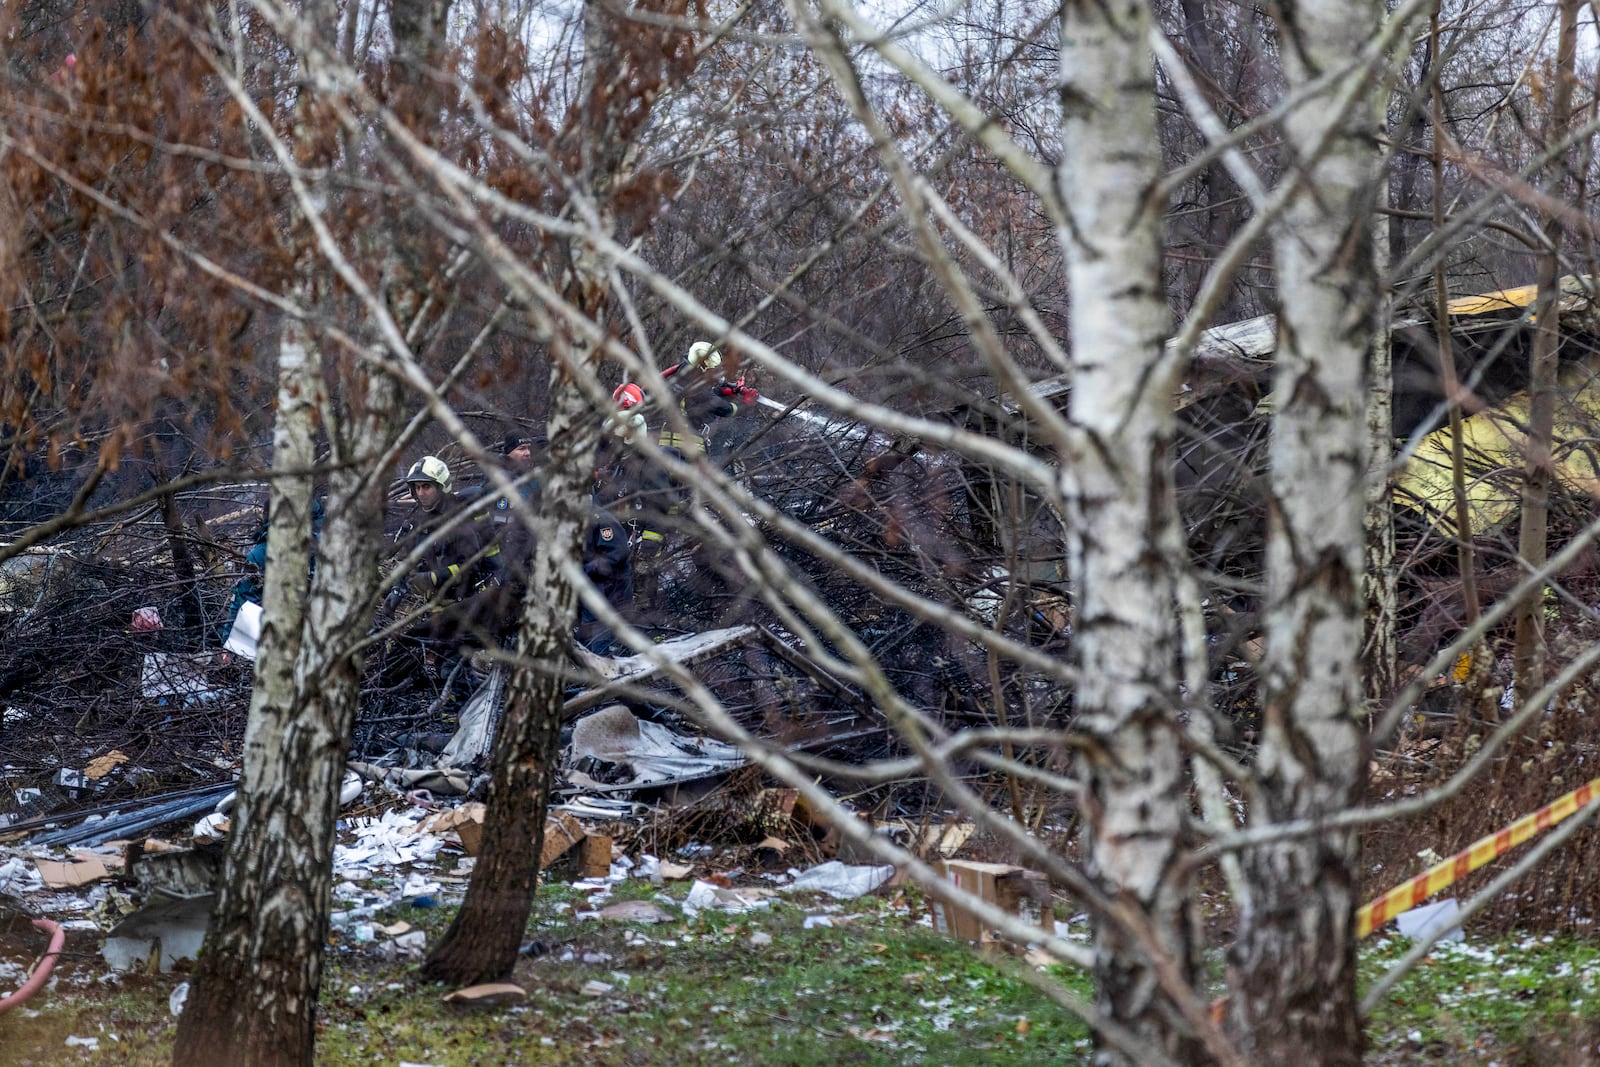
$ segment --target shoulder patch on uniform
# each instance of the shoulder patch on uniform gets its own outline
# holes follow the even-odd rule
[[[602,541],[609,542],[614,539],[614,531],[611,526],[607,525],[600,528],[599,536]]]

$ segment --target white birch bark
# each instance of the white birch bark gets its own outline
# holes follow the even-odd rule
[[[244,748],[243,767],[219,892],[203,954],[174,1047],[174,1063],[211,1062],[225,1052],[237,1064],[309,1064],[312,1060],[315,1010],[324,930],[316,923],[318,897],[326,897],[331,839],[323,849],[302,814],[296,787],[309,784],[310,767],[298,767],[296,756],[322,744],[296,716],[297,665],[304,651],[311,536],[312,467],[315,459],[315,417],[320,389],[320,359],[301,322],[285,322],[279,349],[279,394],[274,436],[274,468],[282,474],[272,482],[262,630]]]
[[[1159,248],[1160,202],[1151,195],[1160,164],[1155,118],[1153,59],[1147,44],[1151,15],[1142,0],[1108,4],[1068,3],[1063,10],[1061,54],[1064,108],[1060,183],[1070,216],[1063,236],[1073,303],[1071,335],[1074,382],[1068,416],[1087,441],[1081,454],[1062,464],[1069,564],[1079,594],[1075,649],[1083,677],[1076,694],[1077,724],[1097,741],[1098,757],[1086,761],[1085,842],[1090,874],[1108,895],[1131,898],[1147,921],[1155,943],[1185,980],[1193,973],[1192,930],[1182,882],[1172,877],[1185,813],[1184,767],[1175,727],[1177,645],[1174,585],[1161,537],[1172,515],[1171,447],[1177,368],[1165,351],[1170,318],[1161,287]],[[1095,962],[1098,1009],[1179,1062],[1194,1056],[1193,1039],[1179,1033],[1147,964],[1124,930],[1102,918],[1097,924]],[[1105,1045],[1096,1054],[1100,1064],[1132,1062],[1116,1049]]]
[[[1363,611],[1363,521],[1366,498],[1368,377],[1376,297],[1370,221],[1376,186],[1374,115],[1368,107],[1313,105],[1293,110],[1285,119],[1286,180],[1301,183],[1274,234],[1280,301],[1269,507],[1267,647],[1262,663],[1262,716],[1257,764],[1260,802],[1249,818],[1256,825],[1345,810],[1359,801],[1365,764],[1360,722],[1364,705],[1360,669]],[[1361,1060],[1361,1030],[1355,1004],[1354,910],[1358,902],[1358,836],[1341,829],[1276,843],[1243,854],[1254,907],[1242,910],[1232,957],[1235,1023],[1251,1062],[1355,1064]],[[1305,0],[1279,9],[1283,62],[1292,88],[1301,86],[1358,53],[1378,24],[1379,8],[1366,0]]]
[[[338,797],[360,694],[363,646],[378,588],[386,478],[384,459],[398,419],[398,383],[373,369],[346,377],[349,390],[337,407],[329,402],[322,359],[305,321],[285,320],[279,352],[279,393],[275,427],[268,552],[263,603],[263,628],[244,748],[244,762],[222,878],[203,955],[174,1045],[173,1062],[307,1067],[313,1062],[316,1011],[328,918]],[[311,580],[314,481],[320,433],[333,454],[325,526],[318,546],[315,580]],[[316,260],[302,265],[292,293],[299,307],[315,307],[322,289]],[[315,39],[331,40],[332,10],[325,5],[307,5],[306,25]],[[314,194],[302,206],[306,214],[320,209]],[[311,134],[297,126],[297,140]]]

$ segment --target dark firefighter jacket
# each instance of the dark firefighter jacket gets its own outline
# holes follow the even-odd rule
[[[460,493],[446,494],[436,512],[429,513],[417,506],[397,535],[394,557],[403,558],[460,512],[471,509],[469,517],[444,534],[425,551],[410,582],[413,591],[430,598],[439,595],[446,601],[462,601],[483,588],[498,584],[501,578],[500,551],[495,539],[496,529],[479,498]]]

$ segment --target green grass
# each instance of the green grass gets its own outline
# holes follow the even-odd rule
[[[529,932],[551,950],[538,960],[520,960],[514,979],[530,996],[520,1004],[473,1010],[443,1004],[444,989],[417,981],[414,963],[385,962],[374,945],[335,944],[327,958],[318,1049],[319,1065],[395,1065],[402,1061],[453,1066],[538,1063],[545,1067],[618,1067],[639,1064],[849,1067],[853,1065],[1068,1065],[1088,1062],[1088,1031],[1066,1012],[1012,974],[1017,961],[981,954],[920,927],[916,897],[853,902],[839,910],[778,900],[767,910],[732,916],[714,911],[655,925],[577,921],[586,900],[565,885],[542,889]],[[1600,942],[1524,937],[1492,942],[1476,937],[1464,945],[1444,945],[1397,988],[1369,1022],[1370,1063],[1381,1065],[1501,1064],[1543,1067],[1600,1061]],[[97,959],[77,960],[71,979],[0,1019],[0,1066],[67,1063],[165,1065],[174,1028],[167,997],[183,976],[129,977],[104,985]],[[1407,940],[1388,936],[1365,945],[1361,974],[1370,982],[1406,950]],[[439,937],[452,911],[400,906],[378,918],[406,921]],[[834,927],[803,929],[805,915],[828,909]],[[622,899],[654,899],[661,889],[634,883]],[[99,1038],[99,1050],[67,1049],[69,1035]],[[1080,995],[1089,992],[1082,975],[1063,979]],[[584,992],[590,981],[613,987],[598,997]],[[678,916],[681,885],[663,906]]]
[[[1368,1029],[1373,1062],[1404,1064],[1525,1064],[1540,1067],[1600,1061],[1600,943],[1547,936],[1514,936],[1492,943],[1470,935],[1466,943],[1442,943],[1397,987],[1374,1013]],[[1373,979],[1404,954],[1411,942],[1396,936],[1377,939],[1362,956],[1363,977]]]
[[[552,948],[546,957],[520,961],[514,980],[530,993],[524,1004],[465,1010],[441,1003],[444,989],[417,981],[414,964],[385,963],[371,945],[337,946],[328,953],[317,1063],[332,1065],[419,1063],[444,1065],[539,1064],[550,1067],[647,1064],[878,1065],[945,1063],[988,1065],[1080,1064],[1088,1060],[1087,1030],[1064,1010],[1003,970],[1011,963],[989,959],[914,924],[919,914],[905,905],[866,900],[832,916],[833,928],[802,928],[807,909],[776,900],[771,909],[735,916],[715,912],[658,925],[574,921],[574,894],[558,885],[543,893],[530,932]],[[174,1028],[166,997],[182,976],[129,979],[121,990],[93,988],[38,997],[38,1014],[0,1017],[0,1065],[35,1063],[164,1064]],[[450,912],[399,907],[381,917],[422,926],[436,936]],[[68,1034],[100,1037],[96,1053],[63,1047]],[[594,980],[614,987],[602,996],[585,995],[584,986]],[[768,944],[751,941],[758,932],[772,937]]]

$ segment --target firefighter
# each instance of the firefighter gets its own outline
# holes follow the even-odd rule
[[[634,601],[640,617],[648,621],[658,612],[660,576],[669,556],[669,538],[689,504],[689,489],[632,449],[610,443],[608,452],[618,457],[602,467],[603,493],[607,499],[625,501],[635,533],[634,554]],[[738,414],[741,404],[753,404],[759,397],[755,390],[747,387],[742,375],[731,381],[724,376],[723,356],[711,342],[699,341],[691,345],[685,358],[662,373],[678,399],[679,410],[691,429],[685,434],[670,420],[663,422],[658,439],[659,446],[674,457],[692,461],[707,453],[714,423]],[[609,419],[613,436],[623,443],[635,440],[644,423],[637,410],[646,398],[636,385],[624,384],[612,395],[618,409]]]
[[[413,635],[434,643],[456,644],[465,639],[483,644],[483,634],[492,630],[501,583],[500,550],[494,535],[494,526],[479,501],[451,491],[452,477],[449,466],[436,456],[425,456],[411,467],[403,478],[415,507],[397,535],[393,557],[404,557],[438,534],[424,550],[413,573],[391,594],[397,599],[406,592],[428,603],[430,613],[413,631]],[[450,522],[465,512],[467,516],[446,530]]]
[[[628,518],[626,527],[630,532],[631,564],[627,583],[628,599],[645,619],[655,606],[658,569],[662,565],[670,517],[677,514],[686,495],[660,467],[654,465],[635,446],[649,434],[644,412],[645,395],[637,384],[623,383],[612,393],[616,410],[608,417],[599,448],[595,478],[595,507],[599,516],[598,529],[617,519],[607,507],[615,507]],[[618,604],[615,586],[607,595],[612,604]],[[662,431],[663,441],[676,438],[667,430]],[[674,455],[682,456],[677,449],[667,445]],[[586,546],[595,543],[592,535]]]
[[[597,497],[591,496],[591,512],[582,547],[583,572],[615,608],[623,611],[631,604],[632,590],[628,528],[603,506]],[[510,498],[503,496],[495,500],[490,513],[497,528],[503,579],[508,595],[504,599],[507,632],[515,625],[515,614],[530,575],[535,543],[534,533],[513,513]],[[533,476],[536,453],[548,443],[542,435],[531,436],[514,433],[506,437],[502,447],[509,473],[519,480],[519,490],[524,500],[537,510],[540,504],[541,482]],[[581,608],[577,628],[578,641],[597,654],[605,655],[614,641],[612,634],[587,608]]]
[[[658,442],[661,447],[674,449],[683,457],[691,460],[705,454],[714,420],[731,417],[738,413],[738,406],[733,399],[732,385],[720,376],[723,363],[721,354],[711,342],[700,341],[693,344],[684,360],[663,372],[679,396],[679,408],[690,427],[690,433],[681,434],[670,420],[664,423]]]

